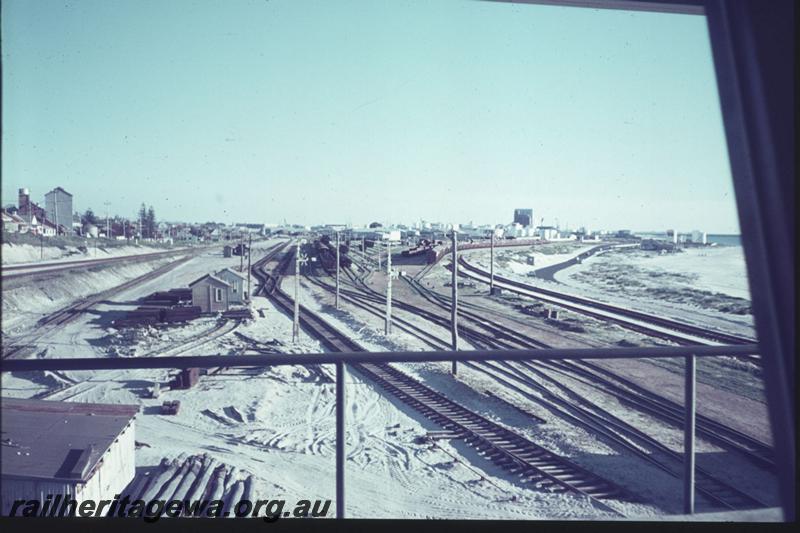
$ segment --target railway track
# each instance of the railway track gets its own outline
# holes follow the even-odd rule
[[[526,362],[509,363],[505,362],[465,363],[465,365],[489,375],[498,382],[522,394],[559,416],[614,444],[634,453],[674,477],[682,477],[682,456],[648,435],[570,390],[538,367],[561,371],[574,379],[574,373],[582,371],[574,362],[537,362],[536,366]],[[698,416],[697,433],[710,441],[736,450],[758,465],[770,469],[772,465],[771,448],[757,440],[703,416]],[[466,311],[459,315],[493,332],[494,336],[484,334],[471,327],[460,326],[461,334],[478,347],[487,348],[542,348],[547,346],[500,324],[491,322],[483,315]],[[744,509],[766,507],[762,502],[701,468],[696,468],[698,492],[720,507],[731,509]],[[683,408],[666,399],[628,383],[629,390],[617,385],[610,393],[625,403],[681,428],[683,421]],[[341,291],[345,300],[364,308],[385,303],[382,296],[364,284],[365,295],[360,299],[349,290]],[[447,349],[447,345],[419,328],[399,319],[398,326],[437,349]],[[429,302],[449,309],[449,301],[413,280],[405,280],[424,292]],[[607,370],[606,380],[600,380],[597,375],[587,376],[587,370],[583,369],[584,376],[592,379],[588,384],[607,393],[600,385],[608,385],[615,375]],[[392,302],[396,306],[427,318],[428,311],[399,302]],[[568,400],[563,399],[532,379],[531,374],[559,390]],[[309,277],[310,281],[332,292],[334,287]],[[363,279],[347,274],[353,284],[363,283]],[[381,308],[372,308],[373,315],[381,317]],[[519,387],[534,390],[538,395],[534,396]],[[434,320],[440,325],[449,325],[449,321]]]
[[[138,285],[155,279],[191,259],[191,256],[184,256],[145,274],[104,291],[90,296],[46,316],[40,319],[37,323],[38,332],[20,339],[5,339],[3,350],[3,359],[26,357],[31,354],[31,349],[36,347],[36,342],[46,335],[53,329],[64,326],[78,317],[97,304]]]
[[[540,299],[597,319],[615,322],[628,329],[682,344],[728,344],[735,345],[756,343],[753,339],[689,324],[670,319],[649,314],[578,296],[532,286],[515,280],[495,275],[495,283],[511,291]],[[461,275],[485,282],[489,277],[489,273],[471,264],[462,256],[459,261]]]
[[[617,511],[600,501],[606,499],[634,499],[626,490],[565,458],[551,452],[520,435],[458,404],[388,364],[359,364],[350,366],[365,377],[381,385],[384,389],[444,428],[454,432],[482,456],[514,476],[518,481],[557,493],[571,493],[586,496],[604,510],[619,516]],[[301,306],[301,325],[331,351],[361,352],[365,349],[305,307]],[[290,250],[272,272],[267,272],[260,263],[253,273],[261,282],[259,293],[266,295],[285,313],[292,315],[294,302],[279,286],[281,271],[293,258]]]
[[[209,247],[188,248],[158,252],[98,259],[90,259],[70,261],[62,261],[39,264],[11,265],[2,267],[2,276],[5,280],[49,274],[78,269],[83,269],[102,266],[107,266],[119,263],[125,263],[149,261],[163,257],[193,253]]]
[[[200,333],[186,341],[164,349],[153,350],[138,357],[157,357],[183,355],[193,349],[200,347],[233,331],[242,323],[237,319],[232,321],[225,320],[217,322],[214,326]],[[97,387],[97,384],[90,379],[77,381],[59,372],[58,377],[70,383],[69,385],[34,395],[32,398],[41,400],[54,399],[61,401],[68,401]],[[126,370],[110,375],[105,375],[103,382],[114,381],[117,377],[122,378],[128,376],[130,371]]]
[[[615,397],[619,400],[678,428],[682,428],[684,411],[682,406],[590,361],[538,361],[537,366],[558,370],[571,378],[582,377],[585,384]],[[703,415],[697,415],[697,434],[713,443],[741,453],[754,464],[772,470],[774,466],[772,448],[760,441]],[[499,339],[515,342],[515,348],[550,348],[552,347],[495,321],[490,321]],[[405,279],[408,283],[431,302],[449,310],[450,303],[449,299],[432,291],[413,280]],[[462,309],[460,316],[474,322],[485,323],[489,319],[483,314]]]

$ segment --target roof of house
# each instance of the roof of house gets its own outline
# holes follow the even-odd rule
[[[16,399],[3,397],[0,401],[2,409],[2,476],[44,479],[61,479],[76,482],[86,482],[106,451],[129,425],[140,408],[135,405],[122,405]]]
[[[226,268],[221,270],[215,273],[215,276],[220,277],[218,276],[227,275],[233,275],[238,277],[242,279],[247,279],[247,276],[228,267]]]
[[[211,274],[207,274],[188,284],[189,287],[192,287],[206,280],[213,283],[226,287],[230,287],[231,284]]]
[[[22,224],[26,224],[27,223],[24,218],[23,218],[17,214],[9,214],[10,218],[16,223]]]

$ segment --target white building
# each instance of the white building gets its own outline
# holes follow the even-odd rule
[[[53,495],[53,501],[60,495],[59,502],[74,499],[77,507],[83,501],[113,500],[135,477],[135,456],[134,419],[139,406],[48,401],[2,398],[2,514],[7,517],[15,500],[38,499],[43,504],[48,495]]]
[[[537,228],[539,236],[542,240],[555,240],[559,238],[559,232],[557,228],[550,226],[541,226]]]

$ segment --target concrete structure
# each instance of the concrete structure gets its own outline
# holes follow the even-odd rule
[[[214,276],[226,282],[231,286],[228,295],[228,302],[232,305],[239,305],[243,304],[249,300],[249,296],[246,292],[246,286],[247,276],[230,268],[226,268],[215,273]]]
[[[72,195],[60,187],[57,187],[45,195],[45,206],[47,219],[54,223],[57,226],[71,226],[73,214],[73,206]]]
[[[47,401],[3,398],[2,404],[2,515],[7,516],[15,500],[38,499],[44,505],[48,494],[62,501],[74,499],[78,505],[85,500],[111,500],[133,479],[135,472],[135,456],[134,419],[139,406]]]
[[[200,307],[202,313],[212,313],[216,312],[227,311],[229,306],[229,302],[230,284],[223,280],[211,274],[208,274],[188,284],[192,291],[192,305]]]
[[[514,214],[514,218],[513,222],[520,225],[524,227],[531,227],[533,224],[533,209],[515,209]]]

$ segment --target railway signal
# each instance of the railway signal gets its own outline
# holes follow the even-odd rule
[[[294,306],[293,325],[292,342],[295,343],[299,340],[300,325],[299,316],[299,287],[300,267],[308,262],[308,258],[306,254],[301,254],[301,245],[306,243],[305,239],[298,241],[296,246],[295,263],[294,297]]]

